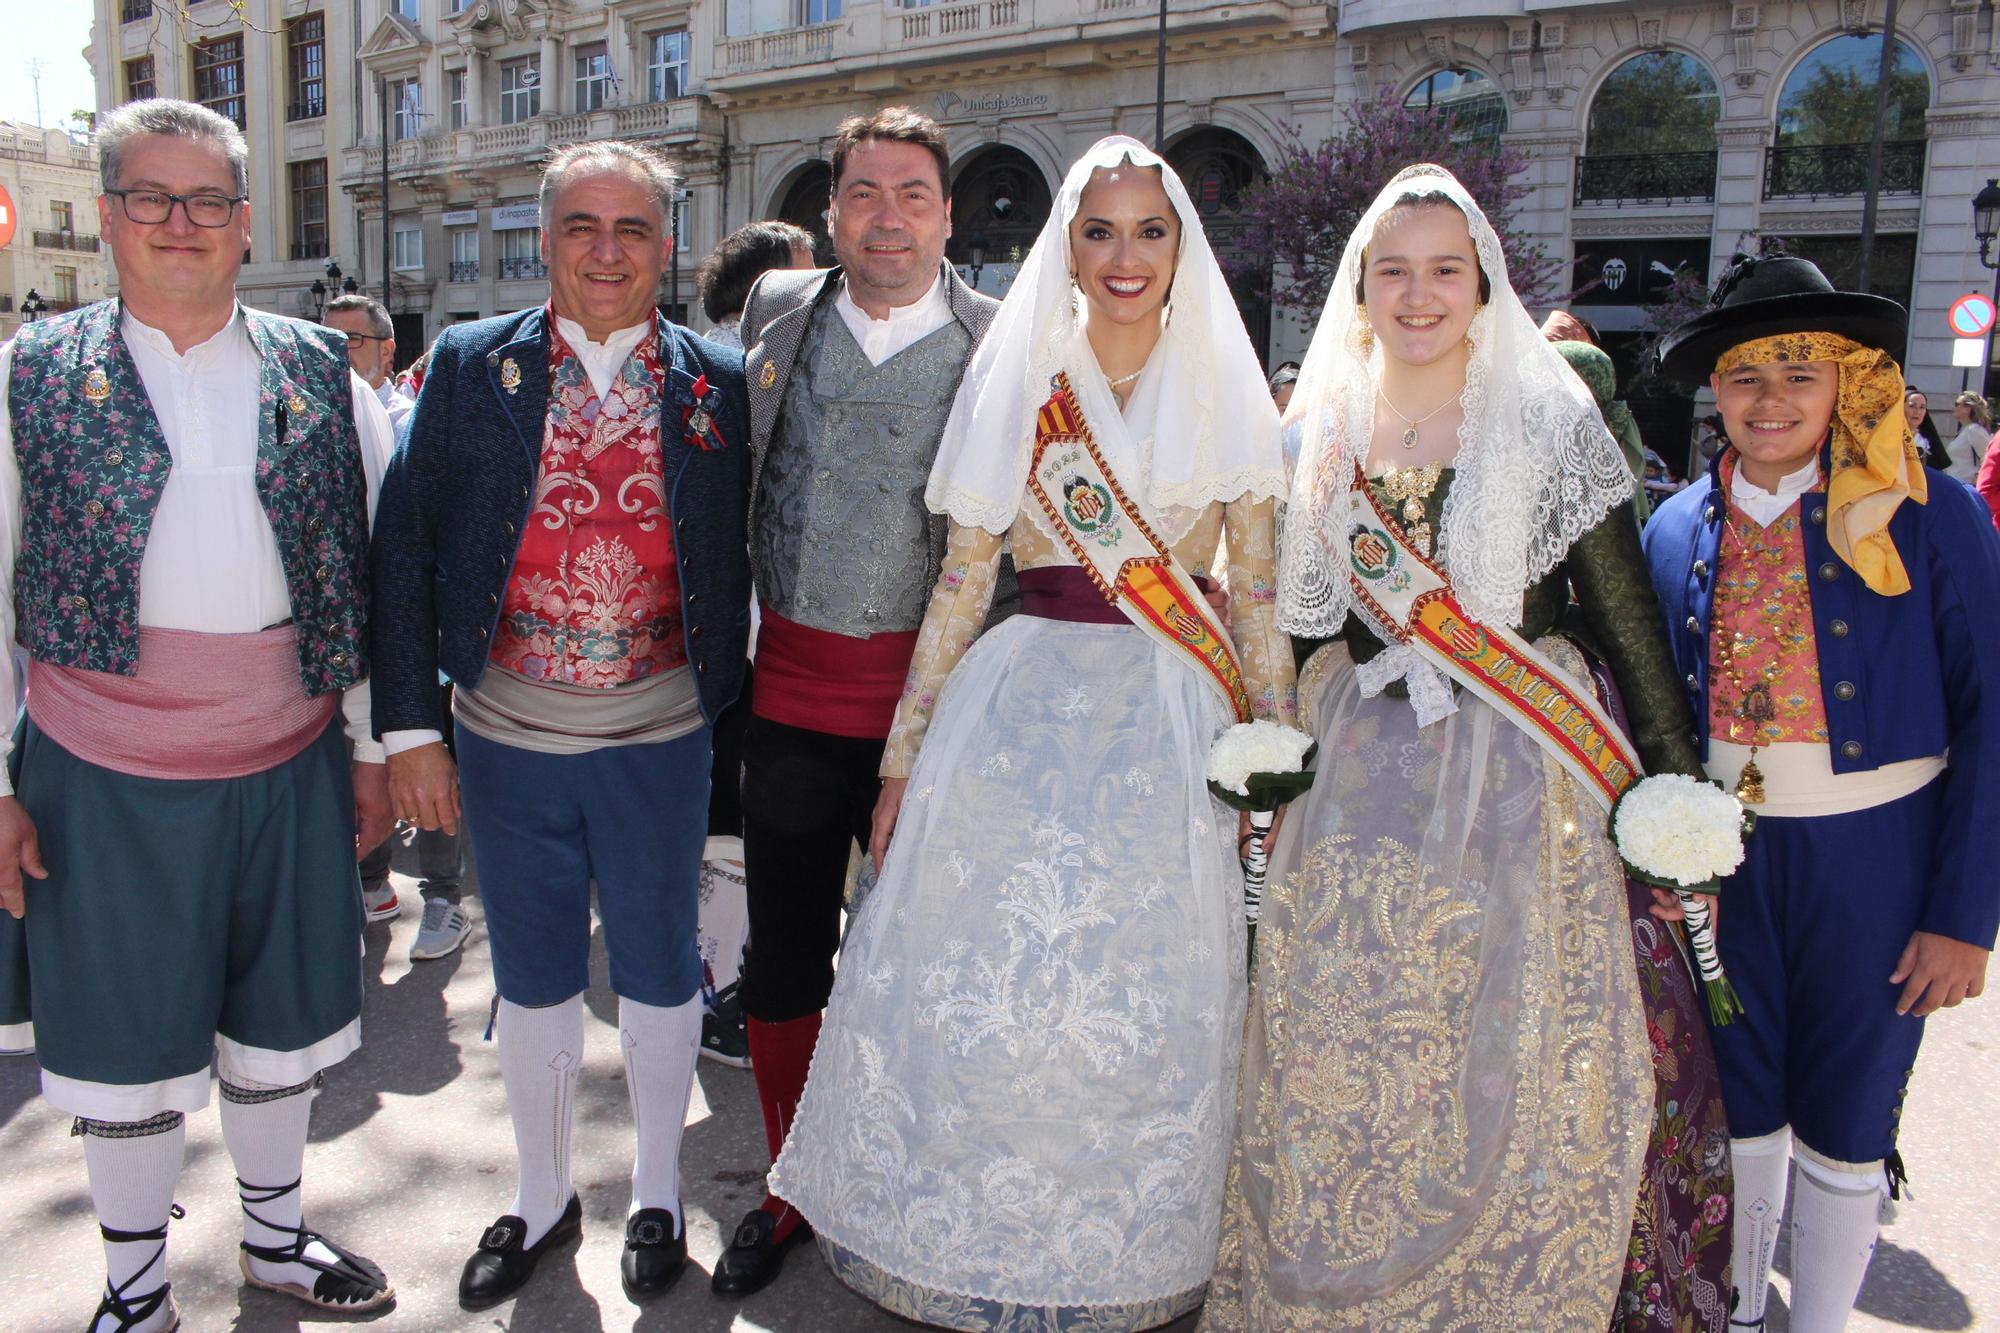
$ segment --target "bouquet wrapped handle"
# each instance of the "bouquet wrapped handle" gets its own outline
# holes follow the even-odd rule
[[[1686,775],[1666,774],[1647,777],[1625,789],[1611,805],[1610,833],[1628,874],[1639,881],[1672,892],[1682,912],[1683,926],[1712,1025],[1725,1026],[1744,1010],[1725,973],[1716,946],[1712,911],[1701,895],[1717,891],[1721,878],[1741,865],[1744,841],[1756,821],[1735,797],[1714,783]]]

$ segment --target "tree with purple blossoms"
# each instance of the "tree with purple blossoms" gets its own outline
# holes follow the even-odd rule
[[[1251,225],[1255,258],[1243,261],[1241,276],[1268,282],[1275,303],[1315,312],[1322,306],[1350,234],[1372,201],[1401,168],[1426,161],[1450,169],[1485,212],[1499,234],[1513,287],[1526,301],[1545,294],[1564,264],[1512,227],[1514,207],[1532,191],[1523,179],[1529,161],[1521,151],[1488,138],[1457,133],[1456,119],[1449,107],[1409,107],[1386,90],[1374,99],[1346,105],[1342,131],[1316,146],[1308,145],[1295,127],[1286,127],[1287,144],[1267,179],[1244,194],[1240,215]]]

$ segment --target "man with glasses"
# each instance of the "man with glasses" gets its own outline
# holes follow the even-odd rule
[[[414,408],[414,399],[397,385],[394,378],[396,347],[393,324],[386,308],[380,302],[363,295],[354,294],[337,297],[326,308],[323,324],[346,334],[348,359],[352,368],[374,392],[388,414],[392,426],[399,435],[405,419]]]
[[[369,510],[392,443],[387,418],[324,328],[240,307],[234,289],[249,236],[245,138],[231,122],[191,103],[149,99],[114,110],[101,127],[101,231],[113,254],[121,297],[25,326],[0,357],[0,634],[28,650],[30,698],[0,794],[0,1047],[36,1042],[46,1100],[76,1117],[109,1271],[92,1333],[154,1333],[178,1324],[164,1251],[185,1145],[184,1115],[207,1105],[212,1061],[220,1078],[220,1122],[244,1212],[240,1267],[249,1284],[344,1314],[378,1308],[394,1298],[380,1269],[304,1226],[300,1182],[314,1084],[359,1044],[361,907],[353,857],[388,831],[388,791],[381,750],[368,733],[366,589]],[[13,665],[0,658],[0,697],[11,697]]]
[[[465,866],[463,843],[457,832],[417,828],[414,833],[424,908],[419,930],[409,953],[413,961],[435,960],[454,954],[470,935],[470,919],[461,904]],[[374,390],[398,436],[416,403],[393,380],[396,343],[387,309],[373,298],[356,294],[337,297],[326,308],[324,323],[347,334],[347,353],[353,370]],[[402,910],[389,874],[396,837],[392,835],[364,856],[360,869],[366,918],[370,924],[394,920]],[[449,685],[440,684],[449,711]]]

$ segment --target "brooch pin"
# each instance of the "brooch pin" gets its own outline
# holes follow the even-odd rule
[[[517,393],[522,379],[519,365],[513,358],[509,357],[501,363],[499,378],[500,385],[510,395]]]
[[[101,404],[111,396],[111,388],[108,378],[101,368],[93,366],[86,374],[82,391],[85,398],[93,404]]]
[[[726,443],[719,431],[715,429],[713,417],[706,404],[711,392],[705,373],[695,380],[690,391],[694,399],[693,404],[682,409],[685,442],[703,452],[711,452],[726,448]]]
[[[777,370],[774,363],[767,360],[762,366],[759,376],[759,386],[764,389],[769,389],[774,386],[777,376]]]
[[[307,403],[303,396],[295,391],[289,395],[286,404],[288,411],[295,416],[303,414],[307,409]]]

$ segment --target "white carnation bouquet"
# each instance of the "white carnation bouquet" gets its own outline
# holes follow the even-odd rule
[[[1253,930],[1259,918],[1267,865],[1266,842],[1278,808],[1310,787],[1315,774],[1308,768],[1316,747],[1310,734],[1266,719],[1233,725],[1222,734],[1212,749],[1204,772],[1211,792],[1227,805],[1250,814],[1251,833],[1242,851],[1245,880],[1245,915]]]
[[[1712,782],[1677,773],[1646,777],[1618,796],[1610,815],[1612,839],[1632,878],[1673,891],[1680,905],[1712,1022],[1725,1026],[1743,1009],[1725,974],[1716,950],[1711,913],[1699,894],[1715,892],[1722,877],[1733,872],[1744,859],[1744,840],[1755,820],[1736,798]]]

